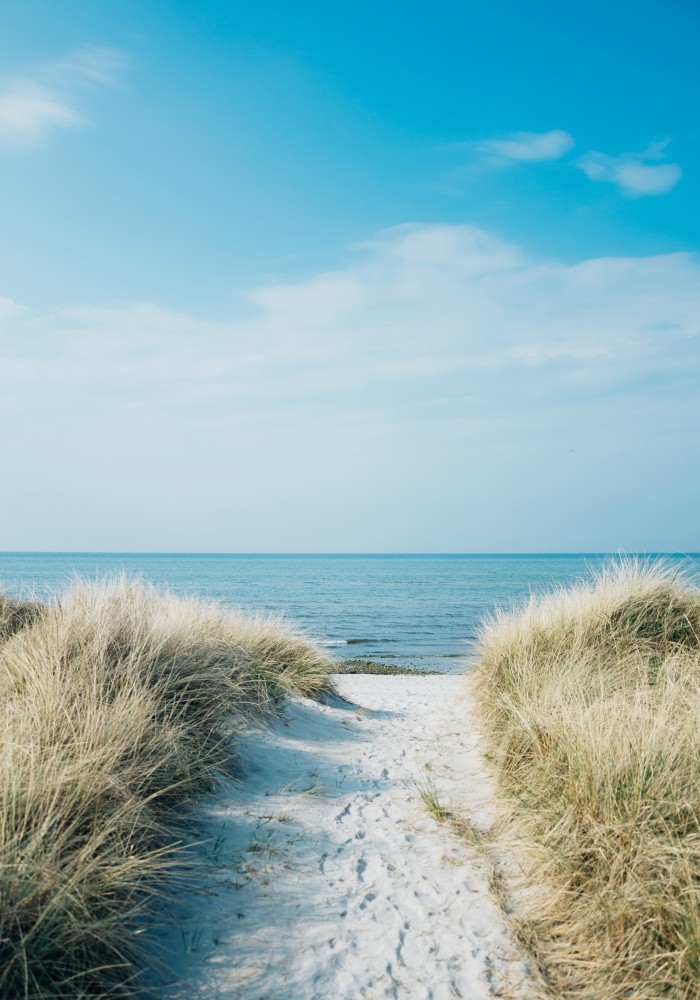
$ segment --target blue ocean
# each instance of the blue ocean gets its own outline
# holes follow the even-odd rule
[[[231,606],[281,614],[311,631],[340,660],[353,657],[445,672],[463,671],[481,619],[498,607],[510,608],[525,603],[529,596],[588,577],[613,557],[602,554],[542,555],[330,555],[5,553],[0,555],[0,587],[5,593],[49,599],[77,577],[94,580],[120,573],[150,581],[179,594],[195,595]],[[700,573],[700,555],[664,556],[696,576]]]

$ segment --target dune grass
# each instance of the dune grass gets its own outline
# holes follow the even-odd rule
[[[103,584],[80,584],[49,606],[0,598],[0,997],[7,998],[130,996],[138,989],[139,956],[136,923],[181,857],[181,847],[188,839],[186,804],[210,787],[235,750],[237,733],[292,692],[317,697],[328,689],[332,661],[308,639],[277,620],[228,612],[219,607],[158,592],[151,587],[119,580]]]
[[[474,686],[486,748],[497,775],[500,814],[497,829],[524,864],[520,891],[516,892],[515,927],[537,962],[550,995],[595,1000],[700,997],[700,591],[681,572],[668,565],[624,562],[609,566],[590,583],[532,601],[520,612],[496,614],[482,629]]]

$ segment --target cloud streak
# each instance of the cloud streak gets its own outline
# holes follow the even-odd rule
[[[578,161],[578,165],[591,181],[613,183],[625,195],[634,198],[666,194],[676,186],[682,177],[682,170],[678,164],[661,162],[665,155],[664,151],[669,139],[663,142],[650,144],[642,153],[626,153],[616,157],[595,151],[589,152]]]
[[[95,46],[84,46],[64,58],[48,63],[30,75],[6,78],[0,85],[0,147],[17,150],[40,147],[55,130],[85,126],[89,120],[80,108],[82,94],[87,90],[116,84],[126,63],[126,56],[112,49]]]
[[[494,164],[534,163],[559,159],[574,147],[574,139],[567,131],[556,129],[540,133],[523,131],[511,133],[501,138],[474,143],[473,147],[480,157]]]

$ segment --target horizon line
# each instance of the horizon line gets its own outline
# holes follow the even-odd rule
[[[452,552],[442,551],[404,551],[398,552],[364,551],[351,552],[345,551],[230,551],[208,550],[56,550],[0,550],[0,556],[72,555],[77,556],[217,556],[248,557],[315,557],[319,558],[346,557],[492,557],[564,556],[700,556],[700,551],[660,550],[534,550],[516,552],[508,551],[493,552],[467,551]]]

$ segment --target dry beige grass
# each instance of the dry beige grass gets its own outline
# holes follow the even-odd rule
[[[700,592],[673,567],[627,562],[607,568],[593,583],[531,601],[523,612],[498,615],[483,626],[476,689],[486,746],[498,776],[501,836],[513,846],[524,864],[521,891],[516,892],[516,929],[530,948],[553,996],[594,1000],[700,997]]]
[[[50,607],[0,600],[0,996],[8,999],[131,995],[137,987],[139,963],[135,922],[178,859],[178,845],[187,839],[183,805],[213,784],[218,768],[232,758],[236,733],[291,692],[317,696],[327,688],[331,660],[305,637],[275,620],[229,613],[216,606],[165,595],[143,585],[119,581],[101,585],[81,585]]]

